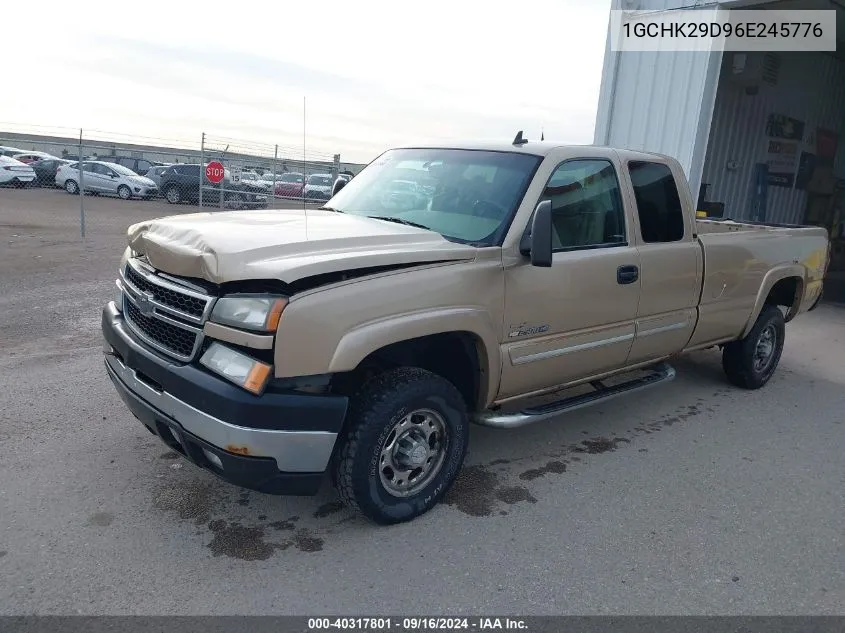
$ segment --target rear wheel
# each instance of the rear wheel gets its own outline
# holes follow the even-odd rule
[[[75,195],[79,193],[79,187],[76,181],[68,179],[65,183],[65,189],[70,195]]]
[[[723,349],[722,366],[730,382],[736,386],[747,389],[759,389],[767,383],[773,374],[780,360],[785,339],[785,320],[781,309],[774,305],[767,305],[761,312],[753,327],[745,338],[727,344]]]
[[[131,189],[125,185],[121,185],[117,191],[119,197],[124,200],[128,200],[131,199],[132,195]]]
[[[334,482],[344,502],[377,523],[388,524],[411,520],[433,508],[453,483],[462,465],[468,446],[468,418],[463,398],[454,386],[440,376],[419,368],[401,368],[378,375],[367,382],[351,402],[349,417],[334,468]]]
[[[177,204],[181,202],[181,193],[178,187],[174,186],[169,186],[164,192],[166,200],[171,204]]]

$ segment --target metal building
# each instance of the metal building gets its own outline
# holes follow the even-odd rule
[[[612,10],[686,10],[717,6],[723,9],[834,9],[837,13],[837,52],[722,52],[703,47],[698,51],[612,51],[613,21],[608,31],[594,143],[664,153],[676,157],[683,166],[700,209],[712,216],[739,220],[818,225],[827,227],[834,242],[831,270],[845,268],[845,0],[612,0]]]

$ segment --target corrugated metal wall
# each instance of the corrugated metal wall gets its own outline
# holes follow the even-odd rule
[[[668,154],[678,159],[690,181],[695,197],[698,190],[719,73],[721,53],[712,53],[703,42],[701,52],[617,52],[609,50],[611,33],[609,27],[594,139],[595,144]],[[612,0],[611,9],[637,9],[660,10],[731,3],[727,2],[677,0],[640,0],[634,3]]]
[[[830,55],[805,52],[782,52],[777,85],[771,86],[761,82],[758,94],[749,97],[741,87],[726,80],[730,72],[731,54],[726,52],[724,62],[727,67],[722,73],[717,93],[702,181],[711,184],[708,194],[709,200],[725,202],[725,215],[732,218],[750,220],[749,207],[754,164],[765,161],[767,142],[765,128],[769,113],[782,114],[805,122],[804,143],[798,148],[815,153],[815,141],[808,145],[808,138],[814,139],[817,126],[839,133],[839,151],[837,157],[837,167],[840,177],[845,176],[845,119],[845,63]],[[766,220],[770,222],[802,223],[806,202],[806,192],[791,188],[768,186]],[[726,167],[729,161],[737,161],[740,166],[731,172]]]

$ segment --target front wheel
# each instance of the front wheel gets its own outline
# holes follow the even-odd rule
[[[454,482],[465,458],[468,444],[468,417],[462,396],[452,384],[439,376],[420,368],[401,368],[378,375],[367,382],[352,401],[348,424],[341,442],[334,475],[337,489],[344,502],[377,523],[388,524],[408,521],[430,510],[442,497]]]
[[[767,383],[773,374],[780,360],[785,340],[785,320],[781,309],[774,305],[766,305],[751,330],[744,338],[725,345],[722,358],[722,366],[729,380],[733,385],[746,389],[759,389]]]
[[[245,204],[245,198],[243,194],[237,193],[233,193],[231,194],[227,194],[224,199],[225,207],[229,209],[236,210],[240,210],[244,208]]]
[[[121,185],[117,191],[119,197],[124,200],[128,200],[132,197],[132,193],[130,188],[125,185]]]

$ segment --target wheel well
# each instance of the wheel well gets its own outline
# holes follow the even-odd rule
[[[787,307],[791,313],[793,312],[799,297],[799,292],[801,281],[798,277],[787,277],[776,282],[769,292],[764,304],[771,305],[777,305]]]
[[[369,378],[384,371],[400,367],[418,367],[432,372],[451,382],[461,394],[470,410],[476,410],[479,406],[484,369],[486,360],[482,360],[483,346],[478,336],[468,332],[449,332],[425,336],[398,342],[376,350],[359,363],[355,370],[336,375],[333,381],[333,391],[351,395]]]

